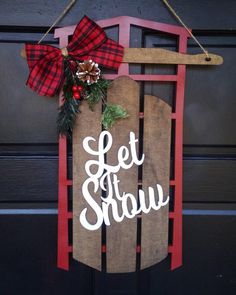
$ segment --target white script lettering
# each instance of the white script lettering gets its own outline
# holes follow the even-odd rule
[[[117,222],[121,222],[125,218],[134,218],[137,214],[150,212],[151,209],[158,210],[169,203],[169,196],[164,200],[162,185],[156,184],[156,191],[152,187],[148,187],[148,198],[145,198],[145,191],[140,189],[138,193],[138,200],[136,200],[135,196],[128,192],[120,192],[119,185],[120,181],[116,174],[121,168],[127,170],[131,168],[134,164],[138,166],[142,165],[146,156],[142,155],[141,159],[138,158],[138,154],[136,144],[138,140],[133,132],[130,132],[129,143],[129,147],[123,146],[120,147],[117,154],[117,165],[110,165],[105,163],[105,154],[112,148],[113,140],[111,133],[107,131],[102,131],[99,137],[97,150],[95,150],[90,147],[90,143],[97,141],[92,137],[86,137],[83,141],[83,146],[86,152],[93,156],[97,156],[97,160],[88,160],[85,164],[85,170],[88,176],[82,186],[82,194],[87,203],[94,212],[97,218],[95,223],[91,225],[86,216],[88,208],[83,209],[80,215],[80,222],[87,230],[96,230],[100,228],[103,222],[107,225],[110,225],[109,209],[111,210],[113,219]],[[99,188],[106,192],[106,197],[100,196],[102,201],[101,207],[92,196],[89,189],[93,185],[93,192],[96,193]],[[118,213],[118,202],[121,202],[122,213]],[[96,168],[94,173],[92,167]],[[131,204],[131,210],[128,204]],[[146,199],[149,200],[148,205]]]

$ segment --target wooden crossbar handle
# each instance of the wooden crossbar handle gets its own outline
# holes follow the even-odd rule
[[[219,65],[223,63],[223,59],[221,56],[209,53],[210,60],[207,60],[205,54],[197,54],[193,55],[187,54],[183,54],[176,52],[168,50],[157,48],[125,48],[123,62],[130,63],[135,63],[158,64],[172,64],[195,65]],[[26,59],[25,47],[21,51],[21,56]]]
[[[221,56],[209,53],[210,60],[207,60],[205,54],[197,54],[193,55],[189,54],[183,54],[176,52],[168,50],[157,48],[125,48],[124,56],[123,58],[123,62],[132,63],[137,63],[160,64],[172,64],[195,65],[219,65],[223,63],[223,59]]]

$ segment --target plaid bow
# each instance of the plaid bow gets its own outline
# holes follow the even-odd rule
[[[114,41],[108,38],[105,33],[104,30],[86,16],[84,16],[77,26],[72,37],[71,41],[66,48],[69,56],[77,60],[86,60],[90,59],[102,66],[113,69],[117,69],[122,61],[123,53],[123,47]],[[64,57],[60,49],[49,45],[38,45],[27,44],[25,46],[28,65],[30,70],[29,78],[26,84],[33,90],[40,95],[47,96],[55,96],[59,91],[62,85],[64,78]]]

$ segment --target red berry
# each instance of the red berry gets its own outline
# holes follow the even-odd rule
[[[73,85],[72,90],[73,92],[77,92],[79,90],[77,85]]]
[[[79,100],[80,98],[80,93],[78,92],[74,92],[73,94],[74,98]]]
[[[82,91],[83,89],[83,88],[80,84],[78,87],[77,85],[77,89],[78,91]]]

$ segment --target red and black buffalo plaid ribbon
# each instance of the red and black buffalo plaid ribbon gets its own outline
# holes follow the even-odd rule
[[[77,26],[72,37],[71,41],[66,48],[68,52],[68,56],[79,61],[87,60],[90,59],[102,66],[112,69],[117,69],[122,61],[124,48],[120,45],[107,37],[103,29],[85,15]],[[53,46],[36,44],[35,45],[29,44],[25,46],[28,65],[30,70],[29,78],[26,84],[34,91],[43,96],[55,96],[59,91],[62,86],[64,78],[64,57],[61,50]]]

